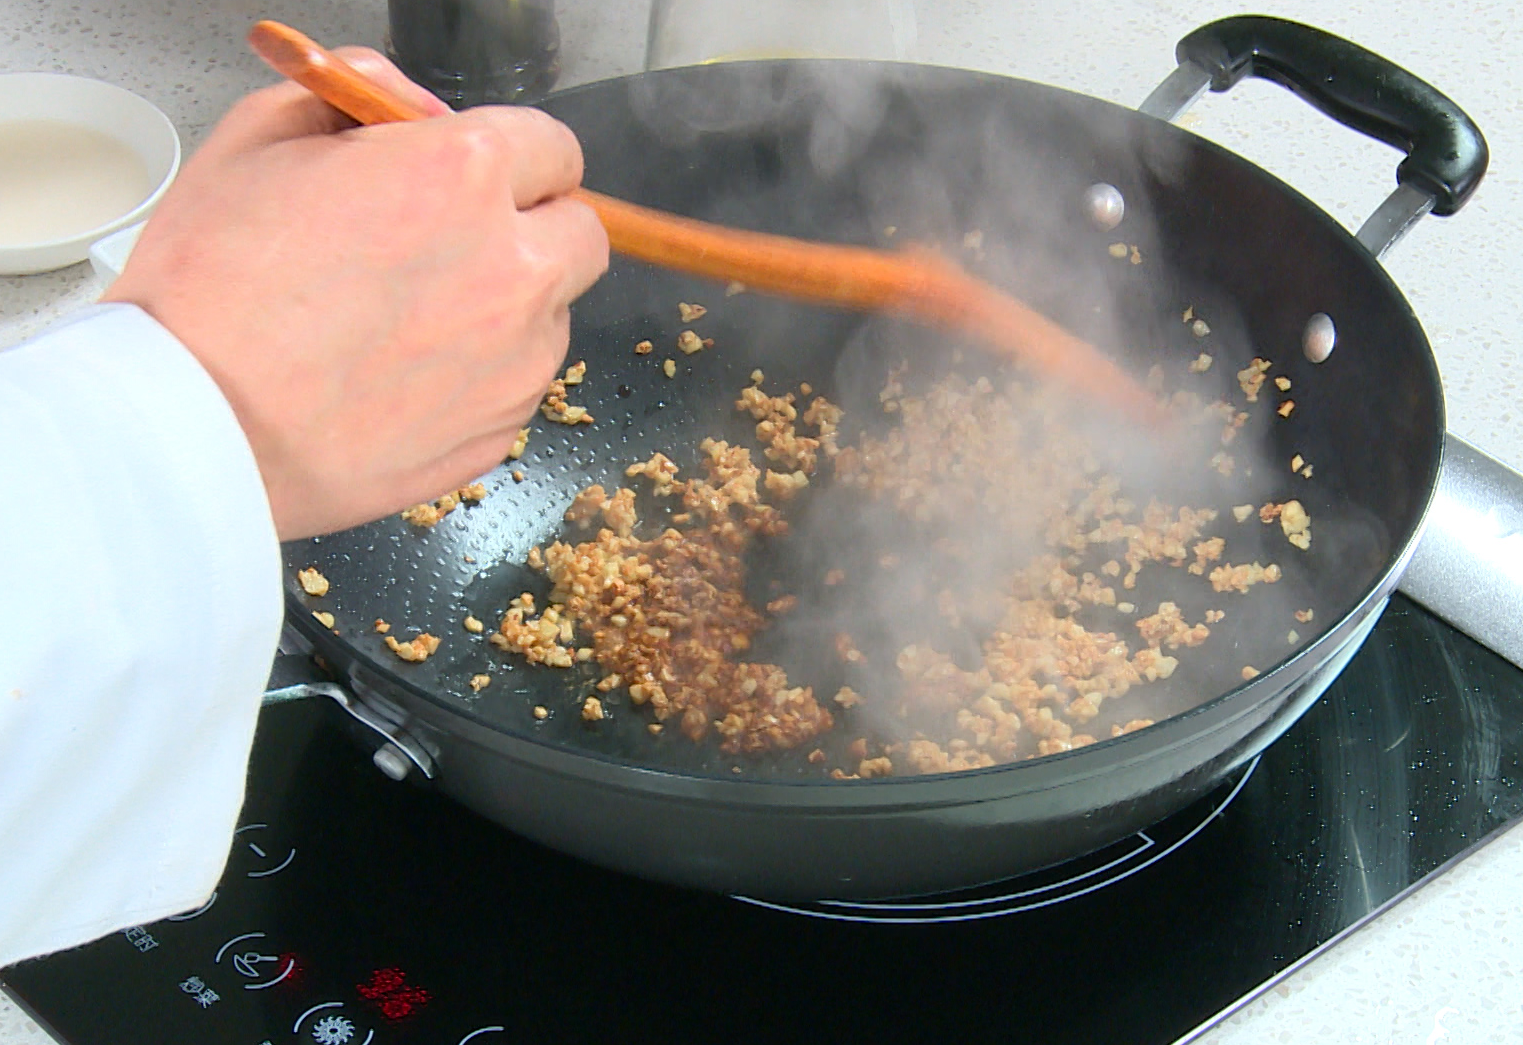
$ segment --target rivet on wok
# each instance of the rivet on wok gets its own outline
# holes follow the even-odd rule
[[[1313,363],[1322,363],[1329,357],[1335,346],[1336,340],[1336,330],[1331,318],[1326,313],[1316,313],[1308,320],[1303,333],[1303,350],[1306,357]]]
[[[1085,205],[1090,218],[1097,227],[1105,232],[1114,229],[1123,221],[1125,207],[1124,199],[1118,189],[1107,183],[1097,183],[1087,189],[1085,195]]]
[[[412,767],[405,755],[394,745],[388,743],[377,749],[373,755],[373,763],[388,777],[395,781],[401,781],[407,776]]]

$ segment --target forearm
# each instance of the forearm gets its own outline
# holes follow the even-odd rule
[[[221,874],[242,800],[245,768],[261,691],[278,635],[281,608],[278,547],[258,469],[233,412],[196,360],[153,320],[132,307],[108,305],[0,357],[0,752],[0,966],[197,905]]]

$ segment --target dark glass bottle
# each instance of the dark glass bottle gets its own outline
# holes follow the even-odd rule
[[[553,0],[388,0],[390,25],[387,49],[394,62],[411,78],[428,88],[456,109],[487,103],[531,103],[545,96],[558,78],[560,38]]]

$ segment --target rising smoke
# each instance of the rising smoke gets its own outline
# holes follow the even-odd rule
[[[1149,501],[1219,512],[1188,544],[1226,537],[1221,563],[1284,564],[1284,580],[1243,594],[1219,592],[1181,566],[1149,563],[1131,590],[1105,578],[1132,611],[1067,601],[1057,611],[1140,649],[1135,621],[1174,601],[1191,624],[1218,608],[1226,615],[1200,649],[1165,650],[1183,663],[1176,677],[1128,696],[1114,720],[1163,718],[1239,685],[1244,667],[1265,670],[1316,634],[1328,619],[1296,624],[1293,611],[1317,607],[1305,554],[1287,545],[1279,527],[1258,522],[1258,506],[1289,499],[1286,464],[1270,455],[1275,389],[1247,404],[1236,374],[1256,356],[1273,357],[1207,271],[1173,264],[1180,239],[1210,232],[1172,224],[1177,207],[1160,205],[1191,184],[1190,142],[1114,107],[970,73],[826,61],[745,63],[638,78],[631,82],[630,105],[652,140],[669,152],[737,157],[718,186],[705,185],[699,216],[744,227],[889,247],[925,243],[1032,304],[1124,363],[1139,380],[1157,366],[1164,391],[1188,390],[1202,405],[1221,400],[1250,415],[1230,445],[1222,443],[1223,422],[1196,423],[1200,408],[1187,406],[1174,426],[1147,427],[1056,389],[1015,396],[1029,413],[1007,418],[998,445],[984,445],[977,474],[947,474],[923,493],[964,507],[923,511],[821,482],[797,508],[794,534],[758,560],[758,598],[786,589],[804,594],[798,613],[778,625],[756,654],[773,657],[823,698],[845,679],[830,639],[847,631],[879,668],[858,685],[895,690],[895,651],[929,642],[965,672],[977,671],[1015,573],[1040,555],[1074,556],[1067,566],[1076,577],[1118,557],[1122,544],[1079,553],[1052,545],[1053,519],[1109,475],[1118,479],[1135,523]],[[908,400],[955,371],[1000,389],[1032,379],[946,333],[888,319],[869,319],[827,347],[801,330],[798,310],[779,306],[775,316],[753,311],[750,357],[772,371],[803,375],[847,410],[846,443],[880,439],[897,423],[878,396],[893,368],[905,362]],[[1094,460],[1076,468],[1074,484],[1030,484],[1030,460],[1082,438]],[[853,713],[852,728],[902,742],[910,731],[892,700],[869,700]],[[1117,186],[1126,201],[1125,219],[1114,231],[1098,227],[1086,207],[1085,191],[1098,181]],[[848,563],[849,582],[830,592],[819,583],[834,563]],[[1369,559],[1370,525],[1340,529]],[[719,431],[736,390],[727,389],[711,405]],[[954,495],[963,482],[985,485],[964,503]],[[1240,524],[1230,508],[1251,503],[1256,515]],[[972,468],[947,445],[947,467]],[[1202,373],[1189,368],[1204,353],[1212,361]],[[695,163],[713,177],[712,160]]]

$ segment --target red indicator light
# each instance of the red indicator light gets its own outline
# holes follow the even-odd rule
[[[431,998],[431,994],[427,989],[406,983],[406,974],[398,968],[386,968],[372,971],[369,984],[356,985],[360,996],[375,1003],[383,1016],[389,1020],[400,1020],[406,1018],[425,1005]]]
[[[282,989],[288,989],[299,985],[305,971],[305,964],[295,953],[286,952],[279,955],[277,969],[288,970],[279,980]]]

